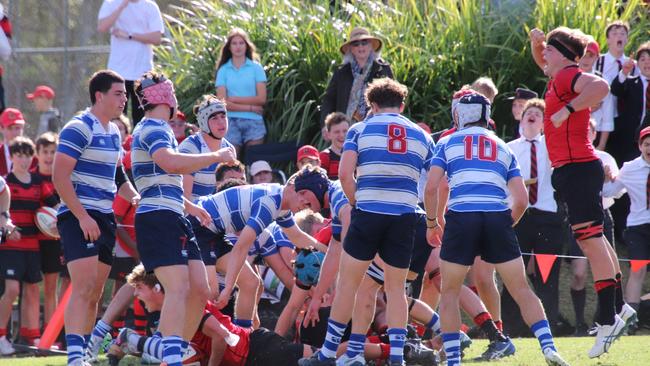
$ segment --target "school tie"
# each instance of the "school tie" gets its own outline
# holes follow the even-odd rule
[[[531,144],[530,157],[531,155],[530,179],[536,179],[538,175],[537,170],[537,164],[536,149],[535,140],[528,140]],[[538,183],[536,182],[529,185],[529,201],[530,205],[534,205],[537,201]]]
[[[645,102],[645,117],[647,121],[649,114],[650,116],[650,79],[647,79],[646,82]]]

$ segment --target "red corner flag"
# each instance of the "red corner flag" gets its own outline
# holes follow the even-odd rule
[[[631,265],[631,269],[633,272],[637,272],[638,271],[644,266],[650,264],[650,260],[630,260]]]
[[[546,283],[551,270],[554,263],[558,255],[546,254],[539,254],[535,253],[534,255],[536,259],[540,272],[542,276],[543,283]]]

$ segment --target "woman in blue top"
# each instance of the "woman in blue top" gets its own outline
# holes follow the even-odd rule
[[[267,96],[266,87],[266,76],[262,66],[258,63],[259,58],[254,45],[250,40],[247,33],[239,28],[234,28],[228,35],[227,40],[221,51],[220,59],[217,64],[216,87],[218,97],[226,102],[228,106],[227,116],[230,126],[226,136],[227,140],[234,144],[238,154],[242,144],[247,146],[261,144],[266,133],[264,122],[262,115]]]

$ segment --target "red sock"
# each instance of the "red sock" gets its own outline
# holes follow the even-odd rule
[[[473,318],[474,323],[479,327],[480,327],[487,321],[492,319],[491,315],[487,312],[482,312]]]
[[[380,358],[381,360],[385,360],[389,358],[390,354],[390,344],[380,343],[381,354]]]
[[[503,332],[503,325],[501,320],[499,320],[494,322],[496,326],[499,331]]]
[[[0,328],[0,337],[8,335],[7,334],[7,329],[5,328]]]

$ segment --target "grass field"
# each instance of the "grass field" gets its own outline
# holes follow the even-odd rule
[[[563,356],[571,365],[632,366],[650,365],[650,336],[628,336],[617,341],[610,353],[604,355],[600,358],[592,360],[587,357],[587,352],[593,343],[593,338],[588,337],[582,338],[560,338],[556,340],[559,350]],[[528,366],[545,365],[536,339],[514,339],[517,350],[516,355],[497,362],[474,362],[470,360],[481,354],[487,345],[487,340],[477,340],[466,352],[464,363],[473,365]],[[14,358],[0,359],[0,365],[15,366],[66,366],[66,357],[33,358]],[[119,364],[123,366],[140,365],[139,361],[134,358],[126,358]],[[109,365],[105,361],[99,365]],[[268,365],[272,366],[283,366],[281,365]]]

